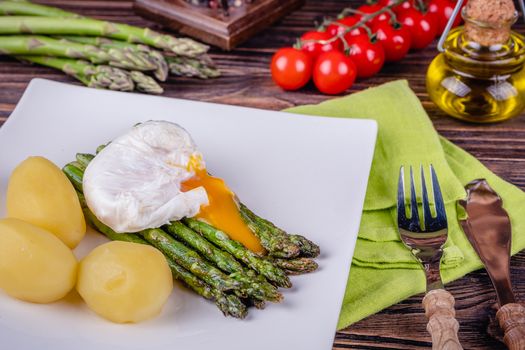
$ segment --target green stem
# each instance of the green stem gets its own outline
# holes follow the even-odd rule
[[[43,17],[21,16],[8,16],[4,17],[0,17],[0,34],[8,35],[23,34],[66,35],[102,36],[134,43],[139,43],[174,52],[178,55],[193,57],[198,56],[207,52],[208,46],[199,43],[193,40],[185,38],[177,38],[159,33],[147,28],[141,28],[129,25],[110,22],[87,18],[63,18]]]

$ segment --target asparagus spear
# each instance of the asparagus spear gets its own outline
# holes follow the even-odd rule
[[[198,294],[209,300],[214,301],[218,308],[222,311],[224,315],[229,315],[238,318],[243,318],[247,315],[247,311],[246,307],[238,297],[234,295],[228,295],[210,286],[182,267],[166,256],[166,258],[174,278],[181,281],[188,287]],[[115,232],[98,220],[94,214],[89,209],[86,204],[85,199],[82,193],[77,191],[78,196],[84,213],[87,220],[91,225],[112,240],[118,240],[144,244],[149,243],[136,234],[131,233],[121,234]],[[75,187],[79,187],[80,182],[77,175],[82,173],[79,169],[74,167],[75,161],[66,165],[63,170]]]
[[[169,68],[165,58],[160,51],[152,49],[148,46],[115,40],[103,37],[92,37],[69,35],[58,36],[69,41],[97,46],[104,49],[119,49],[124,51],[133,53],[135,55],[139,56],[155,65],[156,68],[153,73],[158,80],[163,81],[167,79]],[[202,55],[207,57],[207,55]]]
[[[137,90],[143,92],[151,94],[162,94],[164,91],[162,87],[152,78],[139,71],[130,71],[129,73],[131,78],[135,84]]]
[[[205,257],[226,273],[231,273],[230,277],[240,283],[241,287],[238,291],[246,296],[262,300],[267,300],[275,302],[282,302],[282,296],[273,285],[267,282],[264,278],[260,279],[255,275],[251,274],[230,254],[219,249],[201,236],[184,225],[180,222],[173,222],[165,226],[165,230],[194,249]],[[81,167],[86,168],[89,163],[95,156],[89,154],[77,153],[76,158]],[[67,165],[64,169],[77,182],[76,186],[80,186],[81,171],[77,168]]]
[[[265,280],[262,281],[249,275],[243,266],[230,254],[219,249],[201,236],[180,222],[173,222],[165,227],[167,231],[199,252],[223,271],[231,274],[230,276],[241,284],[241,291],[249,297],[260,300],[267,300],[279,303],[282,299],[282,294],[279,293],[276,288]]]
[[[0,17],[0,34],[26,34],[69,35],[103,36],[134,43],[139,43],[170,51],[178,55],[192,57],[198,56],[207,52],[208,47],[191,39],[185,38],[177,38],[156,32],[148,28],[144,28],[87,18],[62,18],[42,17],[20,16],[8,16],[4,17]]]
[[[309,273],[314,271],[318,268],[318,264],[313,260],[305,257],[290,259],[280,259],[278,258],[274,259],[270,259],[270,261],[290,274],[300,274]]]
[[[287,288],[291,287],[291,282],[283,270],[274,265],[270,262],[258,256],[246,248],[240,243],[231,239],[223,232],[204,222],[194,219],[188,218],[183,220],[186,225],[195,231],[199,233],[209,241],[228,252],[236,258],[241,261],[254,270],[279,286]]]
[[[105,63],[116,67],[137,70],[152,70],[156,67],[150,62],[134,56],[119,49],[104,50],[95,46],[69,42],[69,43],[44,36],[30,35],[12,35],[10,36],[0,36],[0,54],[19,55],[38,55],[60,57],[65,57],[79,59],[85,59],[97,64]]]
[[[201,55],[203,56],[193,58],[189,57],[177,56],[166,56],[169,67],[171,73],[178,76],[193,77],[197,77],[202,79],[215,78],[220,76],[220,72],[213,64],[210,58],[206,55]]]
[[[0,1],[0,15],[14,15],[35,16],[58,17],[68,17],[79,18],[83,16],[81,16],[58,8],[47,6],[37,4],[25,1]]]
[[[207,283],[221,291],[240,289],[240,283],[229,277],[219,270],[205,261],[200,255],[173,238],[161,229],[147,229],[139,233],[144,239],[161,251],[166,255]]]
[[[214,301],[223,314],[232,316],[238,318],[244,318],[247,313],[246,307],[239,298],[233,295],[228,295],[212,287],[204,282],[175,262],[171,258],[166,258],[172,272],[174,278],[181,281],[198,294],[209,300]],[[89,209],[85,208],[84,213],[89,222],[102,233],[112,240],[120,240],[146,244],[150,244],[136,234],[127,233],[123,234],[116,233],[108,227],[99,221],[93,213]]]
[[[253,221],[264,228],[266,228],[266,232],[268,233],[276,239],[280,239],[285,241],[298,247],[302,256],[307,257],[315,258],[320,254],[320,250],[319,246],[314,243],[306,238],[300,235],[294,234],[295,235],[290,235],[283,230],[279,228],[271,222],[263,218],[258,216],[251,211],[247,206],[241,203],[240,208],[241,212],[243,213]]]
[[[119,91],[132,91],[135,86],[131,78],[127,72],[118,68],[102,65],[93,65],[85,61],[63,58],[35,56],[23,55],[25,56],[15,56],[19,59],[58,69],[76,78],[86,85],[90,87],[114,90]]]
[[[267,250],[269,255],[282,258],[291,258],[299,255],[300,251],[299,247],[291,242],[288,238],[274,235],[272,235],[270,230],[251,217],[246,210],[240,210],[241,217],[247,225],[261,241],[261,245]]]

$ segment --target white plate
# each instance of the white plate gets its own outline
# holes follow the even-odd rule
[[[173,121],[185,127],[193,136],[203,154],[211,172],[223,178],[249,207],[289,231],[302,233],[321,245],[318,272],[292,278],[294,288],[284,291],[285,301],[281,304],[269,304],[265,310],[250,309],[248,318],[242,321],[224,317],[213,304],[178,286],[160,316],[150,321],[135,325],[116,325],[98,317],[83,304],[75,293],[55,304],[39,305],[17,301],[0,292],[0,336],[2,349],[73,349],[78,350],[97,349],[200,350],[331,349],[356,239],[375,142],[377,127],[374,121],[300,116],[286,113],[134,94],[96,90],[37,79],[31,82],[15,110],[0,130],[0,217],[5,215],[5,191],[9,175],[17,164],[30,155],[43,155],[61,166],[74,159],[76,152],[93,152],[97,146],[125,132],[136,123],[152,119]],[[75,251],[80,258],[95,245],[107,240],[92,231]]]

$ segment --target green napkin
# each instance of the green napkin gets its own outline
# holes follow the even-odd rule
[[[419,164],[426,165],[432,163],[435,167],[439,177],[449,220],[449,237],[442,262],[442,275],[444,282],[449,282],[483,266],[457,223],[456,200],[465,197],[464,185],[477,178],[485,178],[504,200],[504,206],[510,214],[513,230],[512,253],[516,253],[525,248],[525,235],[518,235],[525,227],[525,220],[518,219],[525,216],[525,193],[493,174],[472,156],[438,135],[416,96],[405,81],[396,81],[317,105],[295,107],[286,111],[300,114],[369,119],[375,119],[379,126],[378,136],[357,243],[338,325],[340,329],[407,298],[425,291],[425,276],[420,266],[401,242],[398,235],[395,208],[400,165],[411,165],[419,169]]]

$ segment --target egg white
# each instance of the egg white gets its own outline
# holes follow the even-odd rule
[[[164,121],[149,121],[135,126],[126,134],[117,138],[104,148],[87,167],[83,180],[83,189],[88,207],[100,221],[119,233],[140,231],[149,228],[159,227],[171,221],[194,216],[198,213],[201,205],[208,205],[208,197],[205,189],[201,187],[185,192],[181,192],[181,183],[195,175],[188,165],[191,159],[203,159],[189,133],[177,124]]]

